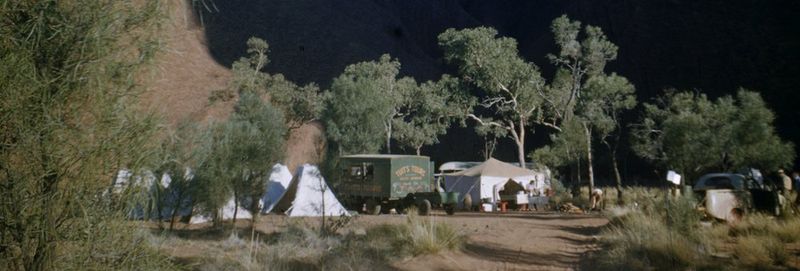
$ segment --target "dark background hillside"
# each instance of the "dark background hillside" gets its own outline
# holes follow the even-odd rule
[[[619,57],[607,70],[626,76],[636,85],[640,101],[646,101],[666,88],[699,89],[713,97],[734,93],[739,86],[759,91],[778,115],[777,124],[780,135],[785,139],[800,143],[800,92],[795,90],[800,83],[800,18],[800,1],[693,1],[671,0],[647,1],[567,1],[563,0],[537,1],[417,0],[374,1],[368,0],[335,1],[274,0],[266,1],[238,0],[234,1],[215,1],[218,11],[203,14],[207,42],[212,55],[220,64],[227,66],[244,54],[246,40],[252,36],[264,38],[271,46],[269,72],[283,73],[290,79],[303,83],[316,82],[325,87],[350,63],[375,59],[385,52],[397,57],[403,65],[402,72],[420,81],[434,79],[451,70],[441,60],[441,52],[436,43],[436,36],[447,28],[460,28],[485,25],[497,28],[502,35],[517,38],[522,55],[542,68],[549,79],[554,68],[545,59],[545,54],[555,51],[549,26],[552,19],[565,14],[586,24],[600,26],[619,47]],[[456,160],[480,160],[482,143],[469,129],[454,129],[439,145],[424,150],[437,161]],[[635,157],[627,155],[624,171],[630,179],[641,173]],[[503,160],[513,160],[514,150],[507,144],[501,144],[496,155]],[[529,149],[542,144],[542,133],[530,140]],[[607,175],[601,169],[599,178],[605,179]]]

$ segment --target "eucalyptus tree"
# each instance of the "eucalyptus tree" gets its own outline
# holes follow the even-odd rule
[[[227,151],[223,152],[226,156],[224,160],[232,175],[231,190],[234,196],[234,202],[237,212],[240,202],[249,202],[248,206],[244,206],[253,214],[253,224],[261,210],[257,201],[264,193],[266,181],[273,165],[282,161],[285,154],[285,136],[287,132],[282,112],[263,101],[257,94],[243,93],[240,97],[235,107],[234,113],[225,125],[225,141]],[[237,215],[236,210],[233,218],[234,224]]]
[[[203,136],[196,124],[184,122],[179,125],[178,129],[168,132],[162,142],[159,154],[158,165],[155,169],[155,176],[161,176],[168,175],[170,180],[169,187],[158,187],[166,194],[160,193],[158,214],[161,216],[163,211],[167,211],[170,219],[169,230],[173,230],[177,218],[181,210],[192,209],[194,200],[192,196],[199,187],[195,182],[193,170],[196,170],[203,162],[207,155],[201,146],[203,143]]]
[[[545,88],[545,81],[542,77],[537,66],[522,59],[518,53],[516,41],[512,38],[502,37],[497,38],[498,32],[492,28],[482,27],[459,30],[449,29],[438,36],[439,44],[443,49],[445,60],[457,67],[462,80],[481,91],[482,97],[477,105],[487,109],[491,113],[485,114],[474,112],[468,113],[466,117],[475,121],[480,125],[492,126],[505,130],[517,146],[518,159],[521,165],[525,165],[525,139],[529,126],[536,122],[537,115],[540,114],[544,101],[541,95]]]
[[[588,166],[591,173],[592,167],[592,134],[592,130],[601,142],[609,148],[618,195],[622,195],[622,179],[619,171],[616,153],[623,130],[621,116],[623,111],[632,109],[637,104],[634,92],[634,86],[625,78],[612,73],[611,75],[595,75],[586,81],[584,93],[578,110],[579,118],[584,126]],[[612,137],[610,142],[608,137]],[[590,174],[590,178],[594,175]]]
[[[393,138],[402,146],[414,149],[419,156],[423,146],[438,143],[438,137],[446,133],[452,122],[463,121],[464,111],[468,110],[473,102],[473,98],[464,92],[457,79],[445,75],[438,81],[429,81],[419,85],[415,84],[400,88],[398,112],[393,120]]]
[[[270,74],[262,71],[269,63],[269,44],[261,38],[251,37],[247,42],[247,56],[241,58],[232,64],[233,78],[230,89],[215,93],[211,99],[230,100],[237,94],[240,95],[246,92],[269,96],[270,103],[282,111],[287,129],[291,131],[319,119],[324,106],[327,95],[325,91],[321,91],[317,85],[312,83],[301,86],[287,79],[281,74]]]
[[[205,158],[201,160],[196,169],[193,180],[194,189],[192,189],[195,206],[200,211],[211,215],[215,224],[218,226],[220,221],[219,212],[224,206],[234,193],[231,185],[237,176],[237,170],[234,166],[235,161],[228,158],[232,156],[232,145],[229,141],[228,132],[228,124],[224,121],[212,121],[202,133],[202,139],[198,147],[204,154]]]
[[[656,163],[664,169],[674,169],[682,174],[685,180],[690,180],[709,170],[726,171],[748,167],[755,167],[768,170],[775,170],[790,163],[794,158],[793,144],[782,140],[776,134],[773,126],[775,116],[757,92],[740,89],[735,97],[725,96],[713,101],[703,94],[670,90],[650,103],[645,103],[643,117],[633,128],[633,149],[637,155]]]
[[[556,45],[559,49],[558,53],[547,56],[558,69],[552,82],[542,95],[548,109],[543,111],[540,123],[560,131],[559,122],[570,121],[574,118],[583,126],[587,149],[586,154],[590,189],[594,189],[593,156],[592,140],[594,129],[603,140],[619,126],[612,123],[618,120],[619,111],[631,108],[636,105],[632,95],[634,88],[625,78],[615,74],[606,75],[604,70],[608,62],[616,59],[618,47],[611,42],[599,27],[588,25],[582,29],[580,21],[574,21],[563,15],[552,22],[551,29],[554,35]],[[618,179],[618,184],[622,181]]]
[[[392,120],[397,113],[395,105],[399,94],[396,90],[398,83],[396,76],[399,72],[400,63],[396,60],[392,60],[389,55],[384,55],[377,61],[366,61],[347,66],[342,74],[332,81],[330,99],[327,100],[323,115],[327,135],[335,150],[335,155],[362,153],[377,153],[383,143],[389,153],[392,127]],[[407,82],[412,79],[404,79],[401,83]]]

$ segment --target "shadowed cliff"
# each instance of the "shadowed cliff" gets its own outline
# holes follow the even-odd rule
[[[542,68],[549,79],[554,68],[545,59],[545,54],[555,52],[549,25],[555,17],[565,14],[584,23],[600,26],[619,47],[619,57],[607,69],[627,77],[636,85],[640,101],[647,101],[665,88],[700,89],[713,97],[734,93],[739,86],[759,91],[777,114],[778,131],[784,139],[800,143],[800,94],[794,90],[800,83],[800,29],[796,15],[800,13],[800,1],[690,1],[673,0],[653,1],[562,1],[480,1],[476,0],[408,1],[371,1],[240,0],[236,1],[216,1],[217,11],[203,14],[207,40],[211,54],[220,64],[227,66],[244,54],[246,40],[253,35],[266,39],[270,45],[268,72],[284,73],[289,79],[303,83],[315,81],[325,87],[349,64],[374,59],[386,52],[401,60],[403,73],[419,80],[435,79],[453,69],[443,64],[435,36],[448,28],[460,28],[484,25],[495,27],[504,35],[517,38],[522,55]],[[479,160],[481,143],[469,130],[455,129],[440,145],[426,149],[425,153],[441,159]],[[511,161],[515,151],[501,143],[497,156]],[[529,148],[541,145],[544,135],[531,138]]]

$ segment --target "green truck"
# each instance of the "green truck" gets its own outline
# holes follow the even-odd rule
[[[399,213],[403,213],[408,207],[415,206],[421,215],[427,215],[433,207],[443,208],[449,215],[454,214],[458,193],[454,192],[443,192],[438,189],[433,177],[433,164],[427,156],[360,154],[340,157],[340,169],[339,184],[336,190],[338,198],[349,208],[366,211],[366,213],[376,215],[382,213],[387,213],[393,208]]]

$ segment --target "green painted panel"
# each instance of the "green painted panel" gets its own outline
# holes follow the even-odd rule
[[[432,188],[432,178],[433,174],[431,164],[428,157],[422,156],[396,155],[354,155],[341,157],[342,184],[338,192],[343,196],[351,196],[374,197],[396,199],[405,197],[409,193],[430,192]]]

